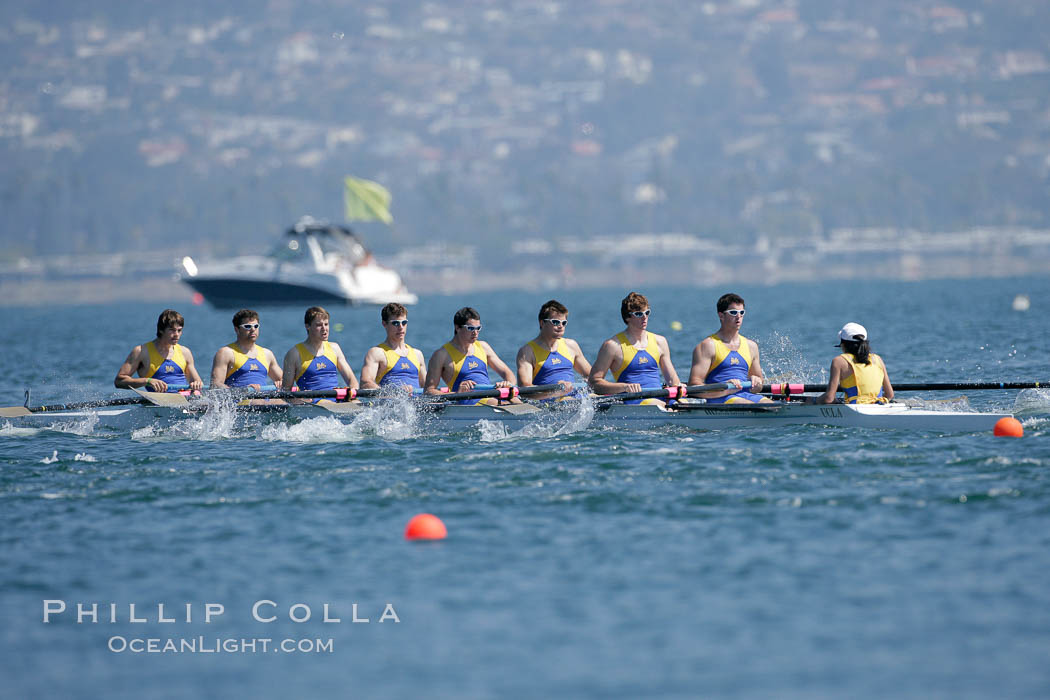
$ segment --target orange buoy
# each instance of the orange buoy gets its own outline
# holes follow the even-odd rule
[[[426,539],[444,539],[447,535],[447,529],[443,522],[437,517],[428,513],[421,513],[412,517],[406,526],[405,533],[405,538],[409,540]]]
[[[999,419],[995,424],[993,432],[995,436],[1016,437],[1018,438],[1023,436],[1023,427],[1020,421],[1012,417],[1008,416]]]

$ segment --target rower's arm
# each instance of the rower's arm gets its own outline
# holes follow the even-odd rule
[[[194,391],[200,391],[203,387],[203,382],[196,368],[192,353],[187,347],[183,346],[183,352],[186,363],[186,369],[184,373],[189,381],[189,388]]]
[[[666,383],[669,386],[680,386],[681,382],[672,361],[668,343],[665,337],[657,335],[657,345],[661,352],[660,361],[660,367]]]
[[[598,355],[589,375],[588,380],[594,392],[598,394],[611,394],[620,393],[631,390],[629,384],[621,382],[612,382],[605,379],[606,373],[610,371],[613,363],[622,361],[622,355],[618,344],[611,340],[606,340],[600,348]]]
[[[817,397],[813,402],[827,404],[835,402],[836,396],[843,373],[843,366],[847,363],[840,357],[836,357],[832,361],[829,373],[829,378],[826,390],[824,394]]]
[[[764,373],[761,367],[760,360],[760,355],[758,346],[756,342],[748,339],[752,356],[753,360],[749,369],[749,374],[752,384],[752,391],[756,393],[760,391],[764,382]]]
[[[701,385],[706,383],[706,378],[710,370],[710,365],[713,358],[713,345],[706,339],[695,346],[692,355],[692,361],[689,379],[689,385]]]
[[[225,388],[225,381],[229,365],[229,356],[232,351],[226,346],[217,351],[213,359],[213,363],[210,380],[210,386],[212,389],[221,388]]]
[[[710,372],[715,353],[715,347],[713,342],[710,338],[706,338],[694,348],[689,381],[689,385],[701,385],[707,383],[707,377]],[[699,393],[692,396],[706,398],[718,398],[740,391],[735,387],[725,390]]]
[[[424,357],[421,351],[417,349],[413,350],[416,354],[419,364],[421,368],[419,372],[419,384],[420,388],[425,387],[428,374],[428,372]]]
[[[355,374],[346,359],[340,347],[334,343],[329,344],[333,346],[336,353],[337,365],[337,369],[346,383],[346,386],[353,389],[359,388],[358,380]]]
[[[887,400],[892,400],[894,397],[894,391],[888,375],[888,371],[886,370],[885,365],[880,355],[878,360],[883,370],[884,377],[883,378],[883,397]]]
[[[139,369],[142,363],[140,358],[142,351],[142,346],[135,346],[131,351],[120,368],[114,380],[115,387],[120,388],[149,388],[149,377],[139,377],[137,378],[133,376]]]
[[[481,342],[482,346],[486,353],[489,366],[495,370],[509,386],[514,386],[516,379],[514,372],[510,368],[487,343]],[[502,384],[497,381],[496,386]]]
[[[534,354],[530,346],[526,344],[519,349],[516,360],[517,370],[517,378],[518,386],[533,386],[532,380],[534,375],[534,365],[535,359]]]
[[[288,391],[292,390],[296,382],[299,360],[299,354],[297,349],[294,347],[286,353],[283,361],[282,376],[282,381],[281,386],[283,390]]]
[[[573,366],[579,375],[585,379],[589,377],[592,369],[591,365],[582,351],[578,343],[574,340],[567,340],[566,342],[575,354]]]
[[[282,385],[283,377],[283,372],[281,366],[278,362],[275,355],[271,351],[267,350],[269,357],[268,370],[267,368],[268,375],[273,382],[275,387],[279,387]]]
[[[362,366],[360,380],[362,389],[379,389],[376,379],[380,370],[380,364],[385,361],[385,354],[381,348],[375,346],[367,352]]]
[[[435,351],[432,355],[428,363],[426,381],[424,386],[426,394],[436,395],[440,395],[439,385],[444,377],[446,360],[450,360],[447,351],[442,347]]]

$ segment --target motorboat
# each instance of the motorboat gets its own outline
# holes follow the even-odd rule
[[[347,228],[305,216],[296,223],[267,255],[243,256],[222,260],[195,262],[189,255],[182,260],[178,277],[216,308],[227,308],[319,304],[380,305],[392,302],[414,305],[419,298],[407,290],[397,271],[380,265],[358,236]]]

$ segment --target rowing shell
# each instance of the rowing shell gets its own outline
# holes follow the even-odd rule
[[[929,410],[898,403],[858,405],[781,403],[777,404],[690,404],[677,410],[669,410],[659,406],[614,404],[595,407],[589,422],[593,426],[641,430],[671,426],[699,430],[808,424],[846,427],[944,432],[972,432],[991,431],[998,420],[1011,414]],[[5,423],[21,427],[58,427],[83,423],[86,427],[125,431],[203,418],[208,408],[203,404],[187,408],[172,406],[139,406],[39,413],[0,420],[0,426]],[[515,404],[499,407],[479,405],[419,405],[414,410],[427,430],[463,431],[483,421],[502,423],[513,429],[541,421],[565,424],[577,417],[584,417],[579,404],[568,403],[551,407],[540,407],[530,404]],[[320,417],[333,417],[349,423],[371,411],[384,410],[372,404],[322,402],[293,405],[276,403],[220,409],[235,412],[246,420],[307,420]]]

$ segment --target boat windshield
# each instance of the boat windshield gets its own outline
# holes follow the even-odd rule
[[[303,231],[290,231],[270,252],[269,256],[283,262],[293,262],[311,256],[309,239],[313,239],[323,256],[327,259],[353,264],[357,264],[366,259],[370,253],[355,236],[337,231],[330,231],[326,229],[310,229]]]
[[[270,257],[286,262],[296,261],[308,254],[308,249],[306,244],[305,235],[297,234],[290,234],[273,248],[270,253]]]
[[[315,237],[325,257],[334,256],[342,258],[351,263],[356,264],[365,258],[368,252],[355,236],[339,233],[331,233],[327,231]]]

